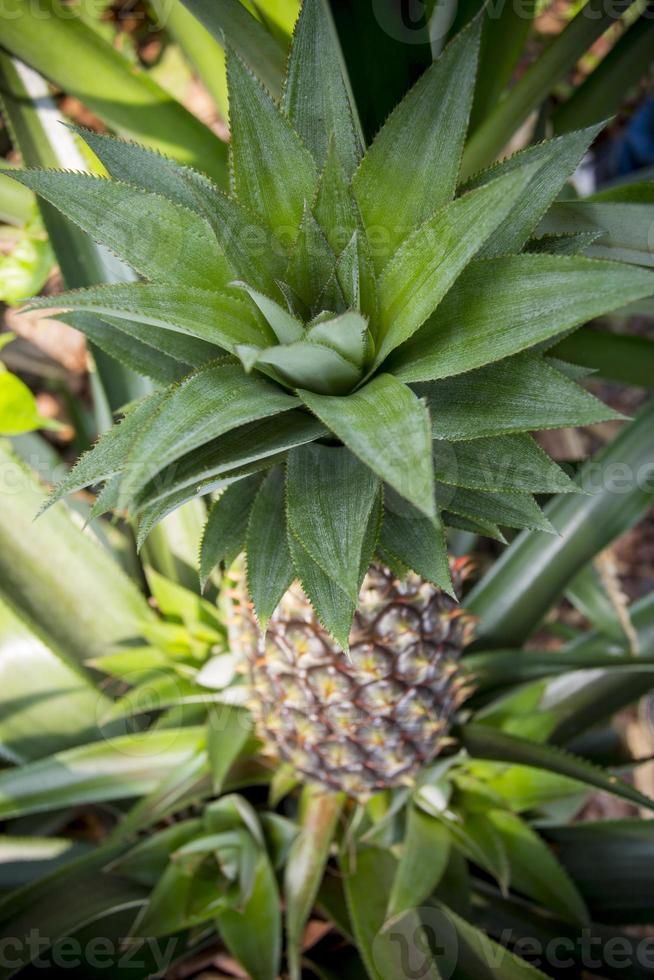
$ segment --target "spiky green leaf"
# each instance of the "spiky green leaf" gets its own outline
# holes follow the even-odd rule
[[[267,225],[275,231],[289,231],[294,238],[300,222],[305,201],[310,201],[314,194],[317,178],[316,168],[310,154],[283,114],[257,80],[234,52],[228,51],[227,62],[232,140],[231,145],[235,191],[240,200],[264,219]]]
[[[362,151],[362,138],[355,105],[350,93],[345,66],[327,0],[304,0],[296,25],[281,105],[321,169],[324,164],[331,138],[344,172],[349,176],[358,164]]]
[[[519,528],[531,528],[555,533],[531,494],[518,491],[507,493],[497,493],[472,490],[437,483],[436,491],[438,504],[442,508],[473,520],[479,519],[503,526]]]
[[[166,156],[154,149],[132,141],[71,124],[70,128],[82,138],[114,179],[160,195],[190,210],[201,210],[198,191],[201,187],[206,193],[217,189],[211,180],[203,174]]]
[[[429,415],[425,407],[410,389],[389,374],[381,374],[356,392],[345,397],[331,397],[304,390],[297,392],[309,409],[363,462],[402,496],[430,518],[434,518],[433,475]]]
[[[142,342],[136,337],[122,331],[119,327],[123,321],[100,318],[91,314],[82,312],[71,312],[59,318],[80,332],[101,350],[136,372],[162,385],[177,381],[192,368],[190,364],[183,364],[159,350]]]
[[[349,646],[349,636],[355,611],[355,604],[335,582],[333,578],[327,575],[309,554],[293,531],[289,528],[289,546],[296,575],[319,620],[324,627],[336,640],[343,650],[347,651]]]
[[[452,595],[453,589],[444,533],[440,520],[427,518],[410,504],[394,492],[387,489],[385,495],[384,515],[380,535],[380,543],[384,551],[423,577]]]
[[[270,418],[258,420],[238,428],[194,451],[164,470],[136,496],[132,505],[137,512],[168,496],[174,496],[185,489],[189,499],[199,491],[208,492],[223,477],[228,480],[238,471],[261,462],[263,468],[280,460],[284,453],[295,446],[302,445],[327,434],[327,430],[317,421],[305,413],[292,410]]]
[[[654,276],[644,270],[579,257],[534,255],[521,255],[474,262],[465,270],[426,325],[393,356],[388,368],[405,381],[420,381],[446,377],[475,369],[531,347],[579,324],[654,292]]]
[[[255,866],[251,894],[241,908],[225,908],[216,915],[218,929],[229,950],[245,968],[250,976],[263,980],[276,980],[279,974],[279,963],[281,955],[281,923],[280,900],[275,876],[267,854],[261,849]]]
[[[203,588],[215,566],[221,565],[228,568],[244,548],[250,511],[261,482],[259,473],[230,485],[212,506],[203,533],[200,554],[200,579]]]
[[[50,317],[68,323],[87,335],[92,337],[101,349],[110,344],[117,345],[119,349],[129,345],[129,350],[134,350],[134,344],[138,345],[137,349],[143,353],[143,358],[155,357],[154,364],[161,363],[161,358],[175,361],[185,374],[195,367],[199,367],[216,358],[217,352],[215,345],[172,330],[108,315],[90,316],[83,312],[72,311]],[[122,339],[114,336],[117,332],[123,335]]]
[[[654,811],[654,801],[618,777],[553,745],[542,744],[517,737],[482,724],[467,724],[460,729],[461,743],[474,758],[487,759],[540,769],[575,780]]]
[[[354,602],[358,598],[362,553],[367,526],[380,483],[371,470],[346,448],[330,447],[314,444],[290,451],[287,469],[287,510],[289,526],[313,559]]]
[[[11,176],[33,190],[77,224],[96,241],[106,246],[138,273],[150,279],[213,289],[222,288],[234,275],[208,224],[198,214],[159,195],[128,184],[83,173],[51,170],[11,170]]]
[[[590,256],[651,267],[654,267],[654,254],[651,241],[651,231],[654,218],[654,201],[643,196],[640,200],[590,200],[558,202],[546,214],[538,228],[538,234],[556,234],[572,232],[600,232],[599,236],[586,251]]]
[[[72,127],[94,151],[112,177],[157,194],[204,217],[210,225],[223,252],[234,270],[246,270],[266,287],[270,287],[283,268],[286,260],[283,246],[256,216],[233,197],[228,197],[205,175],[139,144],[76,127]]]
[[[285,506],[285,483],[283,470],[277,466],[266,478],[260,488],[251,510],[246,541],[248,587],[260,625],[264,628],[285,592],[291,584],[295,575],[287,538]]]
[[[165,392],[157,392],[131,407],[125,414],[121,422],[102,434],[91,450],[81,456],[73,468],[55,488],[47,501],[48,507],[67,494],[107,479],[120,471],[129,448],[159,410],[165,397]]]
[[[221,362],[201,368],[167,391],[159,406],[159,410],[142,430],[130,448],[121,485],[120,501],[126,502],[157,473],[170,463],[196,448],[243,424],[292,409],[298,404],[297,400],[278,387],[259,377],[245,375],[239,365]]]
[[[438,439],[464,440],[506,434],[592,423],[621,416],[603,404],[555,369],[530,355],[519,355],[484,368],[441,381],[414,385],[416,392],[427,400],[432,418],[433,436]]]
[[[560,493],[572,492],[578,489],[566,474],[539,446],[528,434],[514,434],[454,443],[441,440],[434,440],[433,450],[435,474],[438,480],[445,483],[477,490],[504,491],[520,490],[535,493]]]
[[[497,177],[527,165],[534,165],[535,171],[524,193],[501,224],[493,233],[480,251],[479,256],[487,258],[520,251],[531,234],[568,179],[575,170],[593,140],[602,128],[601,124],[540,143],[516,153],[466,182],[465,189],[469,190],[480,186]]]
[[[324,165],[319,179],[313,212],[334,253],[338,255],[346,245],[360,222],[360,218],[350,185],[346,178],[340,161],[337,147],[333,139],[329,143]]]
[[[580,255],[601,236],[601,231],[587,231],[575,233],[547,234],[529,239],[525,246],[525,251],[530,252],[563,255]]]
[[[385,249],[375,256],[376,269],[380,269],[410,232],[438,208],[452,199],[457,182],[460,160],[472,98],[479,42],[479,24],[457,37],[422,76],[391,114],[368,151],[354,177],[353,185],[367,232],[383,232]]]
[[[236,296],[191,287],[153,283],[129,283],[91,287],[64,293],[57,297],[58,306],[68,309],[76,309],[115,316],[122,319],[164,328],[231,351],[236,345],[249,343],[259,346],[273,339],[269,328],[250,305]],[[44,297],[30,302],[30,309],[49,308],[52,304],[52,298]]]
[[[284,278],[309,310],[320,312],[317,308],[318,299],[325,284],[334,270],[336,259],[324,233],[309,208],[305,205],[298,236],[294,246],[286,273]]]
[[[379,283],[380,323],[378,334],[378,349],[375,364],[380,364],[391,351],[410,338],[432,313],[460,274],[487,238],[503,219],[523,192],[532,172],[529,168],[524,168],[481,187],[444,206],[409,236],[387,264]]]

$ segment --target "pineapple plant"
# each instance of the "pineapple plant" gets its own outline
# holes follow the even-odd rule
[[[139,280],[73,290],[56,298],[67,321],[101,344],[102,331],[128,337],[156,384],[154,393],[127,407],[122,418],[75,466],[50,499],[91,484],[104,484],[93,513],[128,508],[142,542],[159,520],[189,499],[222,490],[211,508],[201,548],[201,576],[245,553],[248,594],[234,614],[243,625],[250,603],[257,629],[232,629],[233,644],[250,660],[262,731],[309,777],[357,794],[392,786],[437,753],[457,701],[456,661],[466,636],[465,619],[457,616],[445,535],[448,525],[502,539],[500,527],[551,529],[534,495],[576,491],[571,479],[533,442],[530,430],[596,422],[617,416],[579,386],[567,366],[547,355],[553,341],[585,321],[652,294],[654,275],[638,266],[581,256],[595,237],[584,228],[538,237],[543,217],[598,132],[595,126],[537,144],[463,180],[461,162],[474,88],[482,21],[477,17],[453,39],[402,100],[366,149],[328,7],[320,0],[305,0],[297,22],[281,97],[277,103],[234,50],[228,49],[231,185],[225,194],[206,176],[135,143],[78,130],[109,176],[33,168],[10,173],[129,265]],[[52,305],[41,298],[30,309]]]
[[[46,499],[3,444],[1,468],[30,490],[0,495],[0,661],[18,646],[41,686],[10,666],[0,738],[6,764],[0,772],[0,920],[9,938],[41,931],[51,939],[114,935],[116,969],[126,942],[142,944],[134,976],[186,973],[207,966],[257,980],[344,975],[375,979],[559,976],[559,960],[546,958],[553,934],[574,942],[572,971],[587,969],[584,936],[599,950],[592,973],[617,977],[609,943],[628,944],[635,979],[647,974],[631,924],[651,924],[651,832],[633,813],[654,803],[617,772],[639,764],[609,729],[611,714],[652,688],[652,598],[632,605],[628,638],[601,595],[594,629],[554,652],[521,646],[563,589],[587,611],[592,557],[644,514],[652,495],[642,484],[614,493],[610,467],[641,473],[652,457],[651,404],[575,480],[544,453],[530,432],[620,418],[580,386],[584,370],[566,359],[578,337],[591,365],[609,336],[584,327],[589,319],[645,302],[654,290],[642,229],[649,191],[638,184],[573,201],[568,180],[601,128],[598,114],[581,112],[583,130],[538,120],[543,141],[501,157],[512,133],[612,18],[579,14],[516,84],[508,85],[521,40],[509,5],[497,16],[457,17],[447,44],[389,100],[369,79],[369,54],[338,43],[349,15],[354,36],[360,7],[304,0],[285,59],[281,5],[184,2],[216,35],[213,64],[227,62],[230,150],[169,99],[144,127],[141,107],[159,96],[133,65],[125,69],[130,96],[110,103],[88,91],[88,105],[128,139],[72,127],[95,174],[52,168],[54,154],[35,153],[38,109],[0,53],[1,98],[28,168],[9,175],[37,194],[69,290],[54,302],[97,351],[142,377],[115,406],[119,418]],[[97,487],[95,501],[74,500],[95,531],[122,537],[106,516],[126,514],[143,549],[131,581],[69,518],[64,495]],[[159,549],[172,517],[205,514],[198,559],[205,598]],[[75,15],[73,53],[118,81],[121,58]],[[463,533],[469,543],[490,536],[505,553],[469,590],[473,561],[451,556]],[[38,17],[8,18],[5,45],[29,61],[42,58]],[[630,817],[602,824],[574,822],[597,789],[614,795]],[[198,24],[175,2],[171,30],[199,41]],[[33,949],[22,945],[0,975],[30,974]],[[75,94],[64,56],[41,71]],[[400,56],[376,25],[371,29],[380,62]],[[637,55],[646,15],[624,34]],[[88,821],[95,842],[85,854],[75,838]],[[51,25],[63,47],[67,30],[61,17]],[[99,919],[88,927],[87,888]]]

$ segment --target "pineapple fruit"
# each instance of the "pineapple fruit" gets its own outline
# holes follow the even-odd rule
[[[584,257],[589,234],[539,235],[541,221],[594,138],[594,127],[531,146],[471,177],[460,178],[479,45],[479,17],[454,39],[395,108],[370,146],[365,145],[328,7],[322,0],[305,0],[295,31],[282,98],[278,104],[233,51],[227,51],[230,108],[232,184],[223,190],[201,174],[134,143],[80,130],[110,176],[33,169],[9,172],[126,262],[139,279],[73,291],[56,298],[67,320],[102,348],[153,379],[154,393],[125,408],[124,416],[75,466],[50,499],[89,485],[103,485],[93,513],[128,509],[142,541],[164,515],[197,495],[214,495],[202,544],[201,578],[246,552],[248,594],[262,636],[248,642],[262,729],[278,751],[307,776],[360,795],[404,780],[439,749],[460,694],[455,664],[467,631],[453,598],[461,569],[451,575],[444,532],[449,525],[502,539],[501,527],[551,529],[533,495],[575,491],[576,487],[529,435],[532,430],[597,422],[615,415],[579,386],[570,367],[547,356],[548,343],[589,319],[653,293],[653,274],[641,268]]]
[[[416,772],[446,745],[450,720],[466,691],[458,660],[474,622],[450,596],[411,572],[399,579],[391,570],[375,563],[364,578],[349,640],[349,656],[330,638],[297,584],[288,590],[270,620],[265,635],[259,630],[243,582],[234,591],[235,605],[229,618],[231,648],[244,652],[252,694],[250,705],[262,741],[276,758],[282,758],[308,779],[362,800],[375,791],[412,782]],[[452,578],[459,585],[470,568],[465,558],[452,561]]]

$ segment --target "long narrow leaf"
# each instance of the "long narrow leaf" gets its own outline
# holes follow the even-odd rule
[[[531,111],[539,106],[559,81],[576,63],[597,38],[601,36],[616,20],[615,9],[608,10],[602,0],[588,0],[566,27],[551,43],[474,133],[466,148],[462,163],[462,176],[469,176],[490,163],[496,158]],[[621,14],[629,5],[630,0],[625,0],[617,13]]]
[[[387,264],[379,284],[380,307],[382,311],[375,365],[379,365],[398,346],[409,339],[435,309],[455,280],[490,235],[498,226],[523,192],[532,174],[533,165],[501,177],[469,193],[447,205],[425,221],[402,245]]]
[[[37,8],[20,0],[9,0],[3,20],[3,44],[5,48],[70,94],[78,98],[109,125],[121,133],[152,146],[177,159],[206,170],[224,187],[227,183],[227,148],[212,132],[141,70],[125,59],[113,45],[57,0],[46,0]]]
[[[319,167],[324,166],[331,134],[333,134],[334,147],[345,173],[351,174],[359,162],[362,150],[362,137],[354,103],[349,91],[349,84],[327,0],[304,0],[295,30],[293,43],[286,76],[282,105],[294,127],[312,153]]]
[[[173,766],[177,765],[201,749],[205,739],[204,726],[177,729],[164,729],[121,736],[66,751],[0,774],[0,812],[3,818],[67,807],[83,803],[98,802],[144,794],[155,788]]]
[[[577,780],[583,783],[654,811],[654,801],[625,782],[582,759],[576,757],[554,746],[534,742],[501,732],[488,726],[479,724],[466,724],[460,730],[461,743],[473,757],[533,767]]]
[[[589,256],[636,264],[650,267],[654,266],[654,256],[651,245],[651,230],[654,217],[654,202],[644,195],[639,201],[627,199],[592,199],[557,203],[552,207],[539,226],[538,234],[563,233],[574,231],[595,232],[599,235],[585,251]]]
[[[521,255],[472,263],[458,280],[428,323],[396,353],[390,367],[403,380],[411,382],[447,377],[480,367],[534,346],[568,329],[654,292],[654,276],[643,270],[576,257],[535,255]]]
[[[25,65],[0,52],[0,101],[14,140],[24,165],[31,167],[47,167],[83,169],[84,163],[70,133],[62,126],[56,124],[61,118],[44,79]],[[106,249],[96,244],[76,226],[43,200],[40,207],[50,242],[55,252],[66,285],[70,288],[85,286],[91,283],[123,281],[131,277],[130,270]],[[97,372],[91,375],[97,429],[109,427],[111,411],[151,390],[151,383],[124,368],[101,351],[91,347]]]
[[[97,723],[100,714],[109,707],[109,703],[75,662],[29,622],[26,616],[7,602],[0,593],[0,700],[2,719],[0,723],[0,754],[7,760],[18,763],[41,757],[92,739],[98,734]]]
[[[243,202],[264,219],[273,231],[296,228],[300,223],[305,201],[312,200],[317,178],[317,171],[311,155],[278,107],[236,54],[230,52],[228,56],[228,75],[230,90],[230,116],[236,193]]]
[[[348,596],[356,602],[359,590],[359,574],[367,525],[378,492],[379,482],[371,470],[347,449],[311,445],[292,451],[289,455],[286,492],[288,520],[291,529],[311,556]]]
[[[619,434],[599,456],[584,464],[577,481],[590,495],[558,497],[546,509],[546,515],[558,533],[559,537],[545,536],[537,531],[521,534],[469,596],[469,606],[481,619],[476,635],[485,646],[506,646],[521,642],[534,628],[577,571],[616,537],[637,522],[646,512],[652,501],[652,488],[641,478],[654,457],[654,404],[649,404]]]
[[[382,374],[354,394],[340,398],[315,394],[308,391],[297,392],[313,413],[344,442],[346,446],[379,476],[428,517],[434,517],[433,476],[430,453],[429,415],[424,406],[409,388],[390,375]]]
[[[461,153],[473,91],[479,40],[479,25],[475,25],[459,36],[424,74],[390,116],[372,144],[354,178],[354,188],[365,226],[369,231],[386,232],[387,256],[391,256],[404,238],[433,212],[452,199],[457,181]]]
[[[479,257],[489,258],[519,252],[561,190],[578,166],[591,143],[602,127],[596,125],[530,146],[506,158],[473,177],[463,185],[466,190],[481,186],[493,179],[527,165],[534,166],[534,172],[526,190],[506,217],[480,250]]]
[[[434,439],[467,440],[513,433],[591,423],[622,416],[608,408],[561,373],[530,355],[523,354],[465,374],[435,382],[414,385],[418,396],[425,398],[430,410]]]
[[[176,387],[168,390],[159,405],[158,409],[130,447],[125,473],[122,479],[119,501],[125,503],[162,469],[187,453],[246,423],[297,407],[298,401],[278,387],[259,377],[245,375],[238,365],[220,363],[206,366],[185,379]]]
[[[599,376],[607,380],[654,389],[654,340],[639,335],[619,334],[587,327],[582,327],[555,345],[550,351],[553,356],[585,366],[598,372]]]
[[[101,656],[110,645],[139,634],[139,623],[151,616],[148,606],[135,586],[107,553],[76,525],[63,503],[59,503],[36,521],[36,516],[45,503],[46,495],[33,476],[11,452],[6,444],[0,445],[0,458],[6,486],[14,489],[3,493],[0,514],[0,577],[3,592],[37,624],[41,624],[66,653],[80,663],[94,656]],[[58,556],[56,560],[43,560],[48,556]],[[104,601],[98,603],[98,596],[104,596]]]
[[[308,918],[320,884],[343,802],[342,795],[326,793],[322,788],[306,787],[303,792],[300,828],[298,836],[292,846],[286,863],[284,885],[287,919],[288,951],[292,977],[296,980],[300,977],[299,954],[303,930]]]
[[[168,329],[232,351],[235,345],[245,343],[262,344],[266,335],[253,310],[242,300],[229,294],[189,287],[138,282],[98,286],[64,293],[57,297],[57,302],[62,308],[84,310]],[[30,302],[30,309],[50,308],[52,304],[52,297],[43,297]]]
[[[181,0],[191,12],[223,46],[231,46],[260,78],[275,96],[281,92],[285,61],[285,53],[283,48],[258,19],[253,16],[239,0],[223,0],[218,4],[210,0]]]
[[[278,466],[265,479],[256,497],[250,514],[247,536],[247,548],[248,560],[247,573],[249,590],[260,625],[264,628],[277,605],[292,582],[295,574],[288,545],[284,498],[285,488],[284,473]]]

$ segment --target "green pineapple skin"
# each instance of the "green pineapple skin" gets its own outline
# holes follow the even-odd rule
[[[401,580],[381,564],[372,565],[363,582],[346,655],[320,623],[297,582],[287,591],[263,633],[258,627],[242,581],[235,590],[229,629],[232,648],[241,652],[251,688],[250,708],[267,753],[291,764],[301,777],[361,800],[378,791],[412,783],[417,772],[446,746],[452,718],[466,693],[459,657],[472,631],[472,619],[449,595],[410,572]],[[467,562],[455,561],[452,568],[455,585],[459,585],[468,568]]]

